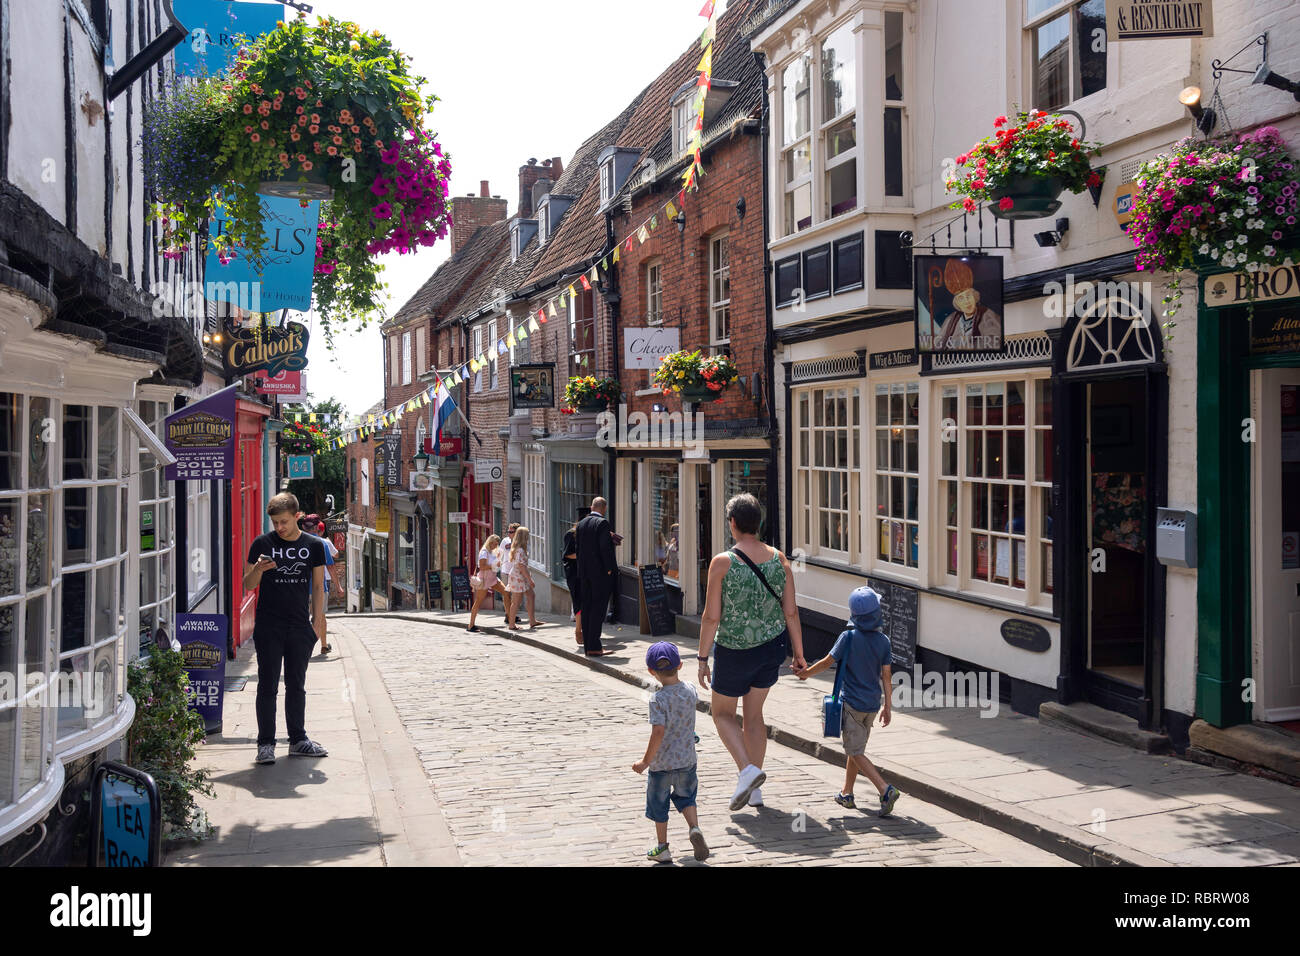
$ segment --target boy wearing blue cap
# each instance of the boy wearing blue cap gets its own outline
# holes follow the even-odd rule
[[[853,793],[856,778],[859,771],[875,785],[880,794],[880,816],[888,818],[901,794],[896,787],[887,784],[877,769],[865,755],[865,748],[874,719],[882,709],[881,724],[887,727],[891,718],[891,702],[887,690],[891,685],[892,650],[888,637],[879,630],[882,618],[879,597],[870,587],[863,586],[853,591],[849,599],[850,620],[827,656],[796,675],[803,680],[828,668],[833,661],[845,669],[842,691],[842,740],[846,755],[846,780],[844,791],[834,799],[843,807],[856,809]]]
[[[697,792],[695,719],[697,699],[696,688],[679,680],[681,661],[678,649],[671,642],[657,642],[646,653],[646,666],[662,687],[649,700],[649,720],[652,730],[644,757],[632,766],[638,774],[648,769],[646,817],[655,822],[657,845],[647,853],[647,858],[658,863],[670,863],[671,857],[667,837],[670,801],[683,815],[690,828],[689,837],[697,862],[708,858],[709,850],[698,824],[696,805]]]

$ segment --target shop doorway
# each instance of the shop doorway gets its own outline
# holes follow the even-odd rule
[[[1147,537],[1148,517],[1147,409],[1144,378],[1135,376],[1087,384],[1086,478],[1087,502],[1085,513],[1089,554],[1087,579],[1088,611],[1087,665],[1094,690],[1136,698],[1143,689],[1146,658],[1146,564],[1151,558]]]
[[[1284,369],[1262,369],[1255,373],[1254,415],[1258,429],[1253,480],[1253,612],[1255,647],[1252,671],[1258,682],[1255,717],[1300,731],[1300,500],[1295,491],[1300,488],[1300,369]]]
[[[712,465],[708,463],[696,465],[696,517],[698,521],[697,544],[697,567],[698,607],[702,615],[704,609],[707,591],[708,568],[714,553],[713,544],[713,520],[711,475]]]

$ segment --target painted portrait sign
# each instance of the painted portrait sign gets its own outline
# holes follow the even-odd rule
[[[1002,352],[1004,344],[1002,288],[1003,262],[1000,257],[982,256],[938,256],[916,255],[914,259],[914,288],[917,353],[993,354]]]

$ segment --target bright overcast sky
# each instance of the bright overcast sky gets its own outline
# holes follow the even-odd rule
[[[487,178],[492,193],[509,200],[508,216],[517,212],[518,168],[531,158],[563,157],[566,167],[578,145],[614,117],[701,33],[706,22],[698,15],[704,0],[658,0],[654,4],[617,0],[556,0],[550,3],[492,0],[465,3],[436,0],[313,0],[314,13],[354,20],[366,30],[379,29],[413,59],[416,72],[428,79],[426,90],[439,96],[430,124],[452,160],[451,195],[478,194],[480,181]],[[380,336],[376,322],[363,331],[338,334],[333,355],[326,349],[323,336],[313,335],[309,343],[308,388],[314,400],[338,399],[352,416],[383,398]],[[382,257],[390,295],[387,313],[390,317],[449,255],[449,239],[415,255]]]

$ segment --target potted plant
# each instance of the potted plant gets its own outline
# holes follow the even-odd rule
[[[367,318],[380,311],[382,286],[374,256],[388,252],[411,253],[446,236],[450,223],[447,195],[450,164],[439,143],[422,126],[437,97],[420,97],[424,80],[408,71],[408,60],[379,32],[366,33],[353,23],[320,17],[313,27],[301,15],[241,48],[226,72],[174,87],[145,112],[142,143],[147,181],[157,201],[164,254],[176,258],[188,251],[192,234],[201,246],[208,241],[205,223],[217,208],[228,218],[222,234],[212,238],[223,260],[239,252],[260,257],[266,244],[260,196],[271,194],[322,199],[315,268],[315,306],[328,336],[332,318]]]
[[[679,393],[684,402],[716,401],[721,399],[721,393],[739,377],[739,370],[728,355],[703,356],[700,350],[689,352],[682,350],[662,357],[659,367],[655,371],[653,380],[662,390],[664,395]]]
[[[617,378],[598,378],[594,376],[570,377],[566,384],[564,394],[565,407],[560,408],[561,413],[570,415],[575,413],[594,414],[605,410],[610,403],[617,403],[623,394]]]
[[[1017,112],[1013,121],[1002,115],[994,119],[995,132],[974,145],[970,151],[956,158],[957,171],[945,183],[947,190],[963,194],[966,198],[953,204],[952,208],[962,207],[968,212],[975,211],[977,200],[988,202],[994,217],[1011,220],[1041,218],[1055,213],[1061,206],[1059,196],[1065,188],[1077,194],[1086,188],[1100,186],[1104,170],[1091,170],[1086,153],[1099,145],[1086,143],[1074,136],[1068,119],[1041,111]]]
[[[322,454],[328,450],[329,439],[325,432],[315,426],[296,422],[286,422],[280,441],[281,447],[291,454]]]
[[[1300,213],[1300,171],[1275,127],[1266,126],[1236,138],[1208,140],[1184,139],[1142,166],[1136,179],[1141,192],[1136,196],[1128,233],[1137,247],[1136,266],[1139,270],[1163,269],[1172,273],[1165,304],[1173,303],[1181,296],[1180,271],[1201,267],[1252,272],[1293,263],[1287,252],[1295,249]]]

